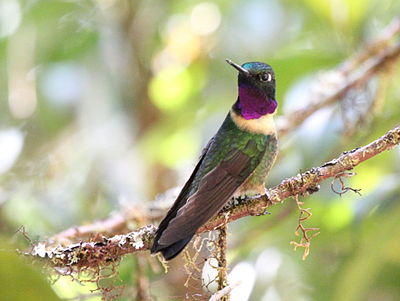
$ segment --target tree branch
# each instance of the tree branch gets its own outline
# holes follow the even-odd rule
[[[233,204],[226,208],[218,215],[212,219],[197,232],[199,233],[214,230],[226,222],[230,222],[246,216],[262,215],[267,207],[283,202],[286,198],[310,194],[317,191],[319,183],[329,178],[335,178],[365,161],[386,150],[390,150],[400,143],[400,126],[397,126],[378,139],[367,145],[342,153],[339,157],[328,162],[319,167],[314,168],[284,180],[278,185],[268,190],[268,194]],[[50,247],[43,243],[36,244],[26,255],[47,259],[51,265],[58,267],[66,267],[73,270],[83,268],[92,268],[97,269],[102,266],[118,261],[123,255],[150,249],[156,228],[151,224],[124,235],[117,235],[110,238],[103,238],[99,241],[91,242],[83,242],[63,247]]]
[[[367,60],[372,56],[374,56],[383,50],[385,50],[396,35],[400,34],[400,18],[396,16],[389,25],[384,28],[377,39],[370,43],[360,49],[357,54],[348,59],[343,63],[339,69],[342,73],[348,74],[358,66]]]
[[[215,229],[220,225],[226,221],[230,222],[242,217],[250,215],[256,215],[263,214],[267,207],[281,202],[287,198],[298,195],[308,195],[318,190],[318,184],[328,178],[336,177],[351,169],[374,156],[386,150],[389,150],[400,143],[400,126],[398,126],[389,131],[383,136],[367,145],[348,151],[342,153],[339,157],[328,162],[319,167],[314,168],[290,178],[284,180],[278,185],[268,190],[268,196],[265,195],[251,199],[234,207],[227,212],[219,215],[211,220],[198,231],[200,232],[209,231]],[[228,213],[228,217],[224,216]]]
[[[145,206],[137,205],[115,214],[104,220],[93,222],[95,223],[70,228],[53,236],[50,240],[60,243],[70,243],[72,239],[85,239],[95,234],[112,235],[116,233],[120,233],[127,232],[129,222],[136,219],[139,214],[144,212],[148,220],[157,220],[165,214],[165,210],[172,204],[164,202],[153,202]],[[385,50],[383,54],[373,60],[372,64],[367,65],[370,67],[365,68],[345,84],[338,87],[328,96],[319,101],[303,109],[298,110],[290,114],[284,120],[280,120],[279,135],[281,137],[293,130],[303,122],[311,115],[320,109],[342,99],[347,91],[357,85],[363,84],[386,65],[396,59],[400,58],[400,44],[398,44],[389,50]],[[367,55],[363,51],[363,56]]]
[[[374,41],[368,44],[357,53],[338,66],[335,70],[324,72],[325,76],[320,76],[317,86],[309,96],[310,100],[316,100],[304,108],[295,111],[282,118],[278,119],[278,126],[279,136],[281,137],[297,128],[301,124],[310,116],[317,111],[336,102],[340,101],[345,97],[347,92],[353,88],[364,85],[379,72],[386,71],[388,65],[399,59],[400,55],[400,43],[394,44],[390,42],[400,33],[400,18],[395,18],[382,32],[380,36]],[[148,220],[157,220],[163,217],[167,208],[172,204],[169,202],[156,202],[148,203],[144,206],[141,204],[122,210],[106,219],[89,224],[70,228],[52,237],[51,240],[58,243],[66,244],[70,244],[72,240],[83,239],[87,239],[94,235],[113,235],[117,233],[125,233],[129,231],[128,225],[131,221],[135,221],[141,213],[145,213]],[[326,77],[331,75],[335,74],[336,81],[327,83]],[[170,198],[170,202],[174,198]]]

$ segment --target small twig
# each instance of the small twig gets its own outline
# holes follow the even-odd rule
[[[361,196],[361,192],[360,194],[361,189],[357,189],[346,186],[346,185],[343,180],[342,177],[351,177],[355,175],[355,173],[345,172],[342,173],[337,175],[333,178],[333,179],[331,183],[331,190],[335,193],[341,196],[347,192],[350,191],[354,191],[352,192],[356,193]],[[336,190],[334,187],[335,181],[338,180],[340,184],[340,191]]]
[[[25,239],[27,241],[32,245],[34,244],[32,240],[29,236],[24,226],[23,225],[21,226],[16,230],[18,231],[15,231],[15,234],[21,234]]]
[[[217,250],[218,272],[218,290],[221,290],[225,288],[228,284],[227,261],[226,257],[227,247],[227,228],[228,230],[227,222],[224,223],[224,224],[220,226],[219,231],[219,233],[217,243]],[[229,294],[226,294],[225,296],[221,298],[221,300],[226,301],[230,300],[229,299]]]

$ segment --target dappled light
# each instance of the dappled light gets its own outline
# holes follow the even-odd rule
[[[264,301],[337,300],[349,301],[368,300],[395,301],[400,295],[400,241],[397,234],[400,229],[400,89],[398,83],[400,79],[400,2],[395,0],[308,0],[302,1],[270,0],[172,1],[153,0],[39,1],[1,0],[0,5],[0,235],[0,300],[68,300],[141,300],[260,300]],[[267,194],[238,198],[226,204],[222,211],[200,227],[191,242],[179,256],[168,262],[159,255],[149,255],[157,227],[189,178],[210,138],[216,133],[238,96],[237,71],[225,62],[227,58],[239,64],[256,61],[271,64],[276,80],[277,111],[274,116],[280,151],[266,181]],[[12,295],[11,284],[22,289]]]

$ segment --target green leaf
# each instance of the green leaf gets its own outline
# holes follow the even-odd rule
[[[45,300],[47,301],[60,300],[50,287],[49,283],[44,279],[43,275],[32,266],[27,263],[21,258],[17,254],[12,247],[0,244],[0,300],[21,301],[41,301]]]

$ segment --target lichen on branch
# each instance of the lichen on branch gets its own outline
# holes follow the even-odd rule
[[[67,267],[72,269],[89,268],[96,268],[118,261],[123,255],[135,252],[149,249],[151,245],[156,229],[155,225],[148,225],[124,235],[116,235],[110,238],[102,237],[93,241],[75,243],[67,246],[57,246],[49,247],[49,244],[41,242],[32,246],[32,250],[24,254],[40,258],[47,261],[51,265],[57,267]]]
[[[246,216],[260,215],[265,212],[266,208],[280,203],[290,197],[296,197],[310,194],[318,191],[318,184],[329,178],[334,178],[375,156],[400,144],[400,126],[397,126],[378,139],[364,146],[343,153],[338,157],[324,164],[284,180],[278,185],[269,189],[268,194],[241,201],[223,210],[220,214],[213,218],[209,222],[199,229],[198,233],[216,230],[222,225]],[[82,242],[66,246],[56,246],[50,243],[41,243],[34,245],[27,255],[47,260],[50,265],[58,267],[67,267],[71,269],[90,268],[102,266],[117,261],[124,255],[141,251],[149,250],[156,231],[155,225],[148,225],[126,234],[116,235],[110,238],[103,237],[94,241]]]

